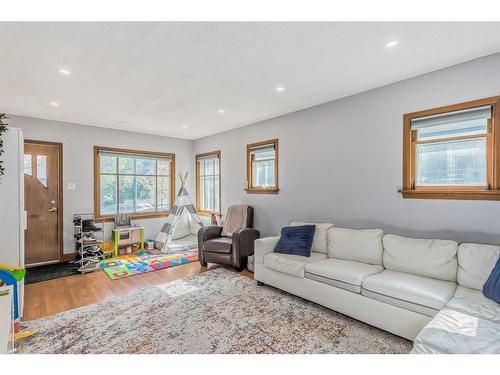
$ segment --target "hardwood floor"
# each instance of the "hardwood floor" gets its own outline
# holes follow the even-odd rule
[[[222,266],[210,264],[206,267],[201,267],[198,261],[188,264],[111,281],[102,271],[90,273],[83,275],[75,275],[28,285],[25,288],[24,320],[31,320],[52,315],[79,307],[102,301],[118,296],[125,295],[137,290],[162,284],[185,277],[196,275]],[[239,274],[253,278],[253,274],[245,269]],[[232,267],[226,269],[236,272]]]

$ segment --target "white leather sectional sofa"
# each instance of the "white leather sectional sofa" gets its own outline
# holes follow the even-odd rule
[[[361,230],[338,228],[328,223],[317,224],[310,257],[273,253],[279,237],[262,238],[255,241],[255,278],[258,282],[270,285],[395,334],[414,341],[413,353],[500,353],[500,305],[483,296],[481,290],[500,254],[500,247],[476,244],[461,244],[448,240],[414,239],[384,233],[379,229],[369,229]],[[301,225],[306,223],[295,222],[290,225]]]

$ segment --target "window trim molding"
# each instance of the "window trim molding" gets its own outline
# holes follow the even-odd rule
[[[276,138],[270,140],[262,141],[250,144],[247,144],[246,159],[246,178],[245,191],[250,194],[278,194],[279,190],[279,149],[278,145],[280,141]],[[252,161],[250,156],[252,148],[266,145],[273,145],[275,152],[275,166],[275,186],[271,188],[255,187],[252,184]]]
[[[214,151],[197,154],[195,156],[195,160],[196,192],[196,210],[200,216],[211,216],[212,214],[220,216],[222,213],[222,203],[221,196],[222,198],[221,192],[222,188],[221,179],[221,150],[216,150],[218,151]],[[216,156],[219,160],[219,210],[217,211],[205,210],[201,210],[200,205],[200,170],[199,166],[198,159],[207,157]]]
[[[115,215],[101,215],[100,210],[100,159],[99,152],[105,152],[118,153],[141,156],[147,156],[171,158],[171,165],[170,198],[171,206],[175,199],[175,154],[173,153],[156,152],[139,150],[116,148],[101,146],[94,146],[94,156],[93,160],[94,166],[94,215],[96,219],[113,222]],[[132,219],[140,219],[164,217],[170,215],[170,211],[166,211],[162,212],[138,213],[131,213],[130,215]]]
[[[401,191],[403,198],[438,199],[473,200],[500,200],[500,96],[495,96],[487,98],[410,113],[404,114],[403,119],[403,187]],[[415,175],[414,148],[412,140],[411,127],[411,120],[416,118],[429,116],[473,108],[482,106],[492,106],[492,112],[491,123],[486,137],[487,141],[487,178],[488,186],[451,186],[435,187],[427,186],[415,187]]]

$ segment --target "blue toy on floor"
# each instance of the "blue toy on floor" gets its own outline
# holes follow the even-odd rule
[[[3,269],[0,269],[0,280],[1,280],[7,285],[12,285],[13,287],[14,312],[14,318],[16,321],[19,317],[18,295],[18,289],[17,284],[18,280],[16,278],[13,273]]]

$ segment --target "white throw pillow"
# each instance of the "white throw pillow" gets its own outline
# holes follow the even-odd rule
[[[328,229],[333,227],[334,225],[330,223],[318,223],[296,222],[291,222],[289,226],[316,225],[314,236],[313,238],[312,251],[318,252],[322,253],[327,254],[327,233]]]
[[[404,272],[443,280],[456,282],[458,265],[457,256],[458,243],[450,240],[428,239],[424,239],[408,238],[389,234],[384,236],[383,241],[384,250],[383,259],[384,267],[390,270]]]
[[[500,247],[498,246],[477,244],[473,243],[462,243],[458,249],[458,263],[459,265],[457,277],[458,284],[473,289],[482,290],[484,284],[488,278],[500,255]]]
[[[382,265],[382,257],[383,251],[382,240],[384,233],[381,229],[363,229],[331,228],[328,232],[327,236],[328,248],[328,257],[333,258],[355,261],[377,265]]]

